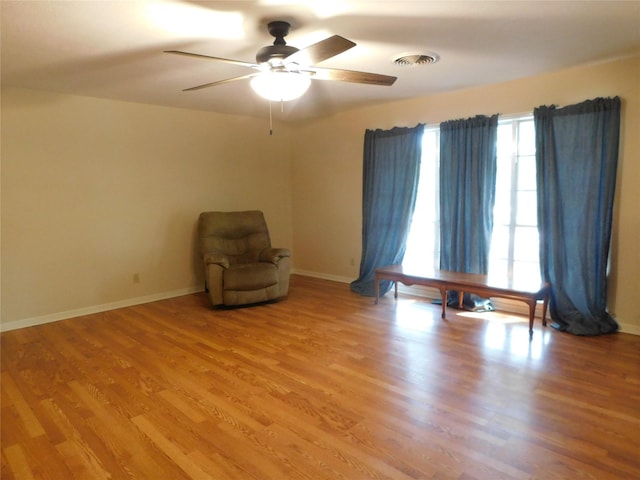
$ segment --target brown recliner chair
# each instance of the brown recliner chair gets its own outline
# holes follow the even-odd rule
[[[212,306],[232,306],[258,303],[281,298],[288,295],[290,271],[290,250],[283,248],[272,248],[266,223],[262,211],[244,211],[240,212],[204,212],[200,214],[198,227],[200,251],[205,267],[206,285]]]

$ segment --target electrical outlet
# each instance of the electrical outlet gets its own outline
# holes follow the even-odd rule
[[[140,283],[140,274],[138,273],[134,273],[133,276],[133,283],[135,284]]]

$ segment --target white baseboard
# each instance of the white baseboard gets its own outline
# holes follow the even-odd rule
[[[0,324],[0,332],[24,328],[54,322],[62,320],[116,309],[126,307],[158,301],[199,292],[204,290],[200,287],[191,287],[189,288],[166,292],[128,299],[110,303],[98,305],[35,317],[18,320]]]
[[[309,277],[316,278],[344,283],[349,284],[356,279],[353,278],[345,277],[328,274],[317,272],[309,271],[305,270],[293,269],[291,273]]]
[[[627,324],[618,322],[620,327],[620,332],[635,335],[640,335],[640,326]]]

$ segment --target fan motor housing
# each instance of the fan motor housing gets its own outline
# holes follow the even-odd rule
[[[291,46],[286,45],[286,41],[284,39],[289,33],[290,27],[290,23],[285,21],[273,21],[268,23],[268,31],[275,39],[272,45],[261,48],[256,55],[256,61],[258,64],[271,62],[271,60],[278,59],[282,59],[300,50],[299,49]]]
[[[287,45],[269,45],[262,48],[257,52],[256,57],[256,62],[259,64],[268,62],[273,59],[281,59],[286,57],[298,51],[299,49],[295,47]]]

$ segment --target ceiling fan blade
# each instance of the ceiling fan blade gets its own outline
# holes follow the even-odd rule
[[[327,59],[337,55],[355,46],[355,43],[345,38],[338,35],[334,35],[328,38],[300,50],[288,56],[284,59],[284,63],[296,63],[300,65],[313,65]]]
[[[250,78],[259,74],[257,73],[254,73],[246,75],[231,78],[223,80],[212,82],[196,86],[184,89],[182,91],[192,91],[206,88],[236,81]]]
[[[397,79],[397,77],[379,74],[339,69],[329,69],[314,67],[307,70],[313,72],[312,79],[323,80],[331,80],[348,82],[366,84],[385,86],[391,86]]]
[[[163,53],[168,53],[186,56],[206,59],[223,62],[231,64],[254,68],[259,66],[256,64],[235,60],[218,57],[216,57],[200,54],[193,53],[174,50],[168,50]]]

